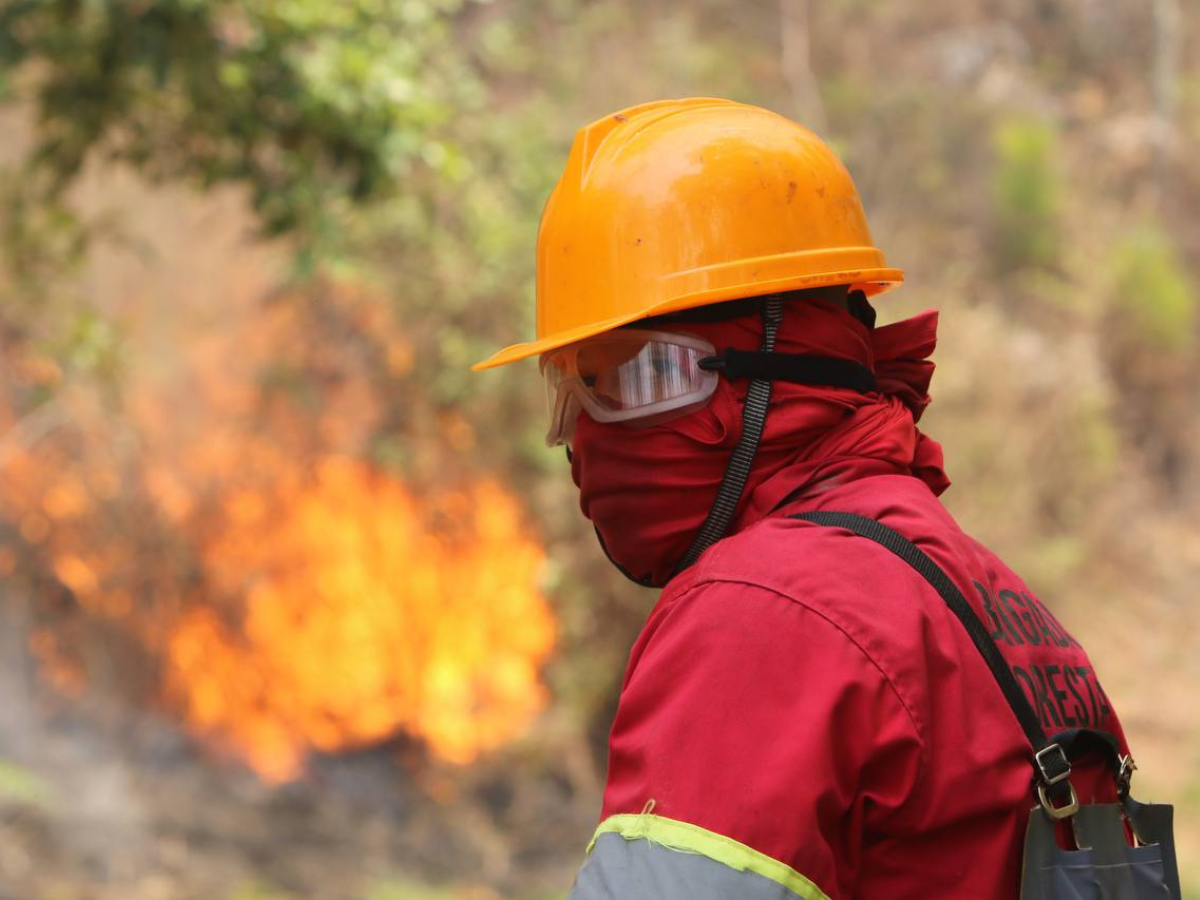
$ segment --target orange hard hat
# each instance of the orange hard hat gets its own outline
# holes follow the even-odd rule
[[[767,110],[722,99],[697,98],[649,103],[623,110],[578,131],[564,172],[545,205],[537,241],[537,335],[534,341],[512,345],[473,367],[477,370],[502,365],[573,343],[639,319],[740,298],[839,284],[874,295],[903,281],[902,270],[887,267],[882,252],[873,245],[860,198],[847,170],[826,144],[806,128]]]

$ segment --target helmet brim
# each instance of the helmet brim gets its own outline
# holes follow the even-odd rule
[[[534,341],[514,344],[473,365],[472,371],[491,369],[532,357],[642,319],[732,300],[841,284],[848,285],[851,290],[862,290],[868,297],[881,294],[901,284],[904,279],[903,271],[895,268],[878,268],[795,276],[743,286],[727,286],[674,298],[643,310],[550,335]]]

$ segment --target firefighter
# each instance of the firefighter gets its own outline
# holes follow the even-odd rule
[[[968,632],[922,575],[887,549],[848,530],[792,516],[834,511],[877,521],[913,544],[948,575],[1048,734],[1081,727],[1100,730],[1128,753],[1119,722],[1084,649],[1016,573],[961,530],[937,498],[949,486],[939,446],[916,428],[929,397],[936,312],[877,328],[871,301],[903,280],[873,243],[855,185],[831,149],[805,128],[764,109],[714,98],[645,103],[582,128],[544,211],[537,242],[537,340],[501,350],[477,369],[538,356],[550,400],[549,445],[566,445],[582,507],[614,565],[639,584],[664,588],[632,650],[611,735],[602,815],[571,895],[578,900],[606,898],[1011,898],[1020,892],[1022,842],[1031,808],[1030,743]],[[1111,802],[1118,792],[1101,761],[1077,763],[1069,780],[1079,798]]]

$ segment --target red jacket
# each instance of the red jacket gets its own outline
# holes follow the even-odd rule
[[[875,518],[912,540],[948,573],[988,627],[1049,734],[1079,724],[1110,730],[1126,750],[1121,728],[1084,649],[1020,578],[992,553],[962,532],[925,482],[864,461],[854,478],[760,519],[719,543],[665,589],[632,651],[613,728],[601,826],[572,894],[573,898],[640,897],[1012,898],[1018,896],[1023,834],[1033,802],[1029,745],[976,647],[940,597],[918,574],[882,547],[841,530],[787,518],[785,514],[811,510],[843,511]],[[1114,800],[1113,780],[1098,766],[1077,769],[1071,780],[1082,802]]]

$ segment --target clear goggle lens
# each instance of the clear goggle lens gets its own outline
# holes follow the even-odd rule
[[[716,373],[700,369],[699,360],[715,354],[714,346],[698,338],[673,333],[630,329],[612,331],[543,355],[541,361],[551,421],[546,440],[549,447],[569,441],[580,409],[598,422],[628,422],[649,426],[702,406],[713,394],[718,380]]]

